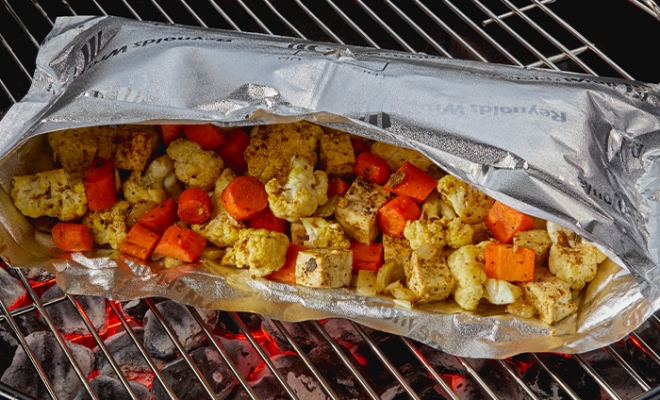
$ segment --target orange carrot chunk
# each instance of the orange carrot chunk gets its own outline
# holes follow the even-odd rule
[[[354,174],[360,176],[371,183],[384,184],[388,179],[391,172],[390,168],[386,161],[379,157],[369,152],[363,152],[356,157],[356,162],[354,168]]]
[[[391,175],[384,187],[387,190],[398,195],[404,194],[408,196],[418,203],[422,203],[436,187],[438,182],[434,178],[411,163],[407,161],[395,172]]]
[[[227,141],[216,150],[218,154],[224,162],[225,166],[230,168],[238,174],[245,172],[248,168],[244,155],[245,151],[249,145],[250,141],[248,134],[242,129],[235,129],[225,134]]]
[[[512,244],[496,243],[486,245],[485,252],[485,270],[487,277],[507,281],[528,282],[534,279],[535,258],[536,254],[533,250],[520,246],[515,253],[514,248]]]
[[[351,138],[350,140],[354,151],[355,156],[364,152],[370,152],[370,148],[369,144],[362,140],[355,138]]]
[[[329,184],[327,193],[327,197],[329,198],[335,195],[342,195],[346,193],[350,187],[349,183],[343,179],[338,177],[334,177],[329,179]]]
[[[514,235],[518,232],[529,230],[534,227],[534,222],[531,217],[508,206],[500,202],[495,201],[485,221],[494,238],[503,243],[512,243]]]
[[[115,180],[115,171],[111,162],[105,159],[96,157],[93,161],[86,173],[83,181],[85,188],[88,204],[88,208],[93,211],[104,210],[114,205],[117,197],[117,190]]]
[[[403,233],[407,222],[416,220],[421,216],[421,211],[418,205],[409,197],[405,195],[400,195],[392,199],[379,208],[377,215],[377,221],[379,226],[383,232],[393,237],[399,238],[403,237]]]
[[[273,231],[282,233],[286,233],[287,227],[287,221],[283,219],[279,218],[274,215],[269,207],[267,207],[255,216],[248,220],[248,227],[255,229],[265,229]]]
[[[60,222],[55,224],[51,231],[53,240],[56,246],[63,251],[87,251],[92,249],[93,245],[93,237],[88,227],[81,224]]]
[[[195,142],[200,145],[202,149],[206,151],[214,149],[225,143],[226,139],[222,128],[209,124],[202,125],[184,125],[183,129],[187,138],[191,141]]]
[[[180,125],[160,125],[162,138],[164,144],[169,145],[173,141],[182,137],[183,135],[183,127]]]
[[[179,201],[177,213],[179,219],[188,224],[200,224],[206,221],[210,217],[211,211],[211,202],[210,198],[206,192],[199,188],[190,188],[183,191],[179,197],[178,201]]]
[[[353,268],[353,272],[357,272],[361,270],[378,271],[383,263],[383,247],[382,243],[374,243],[369,245],[365,245],[358,242],[350,241],[350,250],[352,250]]]
[[[160,254],[178,259],[187,262],[192,262],[197,259],[206,245],[206,239],[189,229],[178,225],[173,225],[166,229],[156,247],[155,252]]]
[[[134,256],[143,260],[145,260],[150,257],[159,241],[160,235],[146,228],[138,223],[132,227],[120,247],[120,251]],[[141,247],[145,250],[142,252],[135,253],[135,246]],[[134,246],[123,246],[126,244],[130,244]],[[128,251],[121,250],[125,247]]]
[[[257,215],[268,206],[268,195],[263,184],[257,178],[250,176],[239,176],[231,181],[222,193],[221,198],[223,206],[230,216],[239,221],[245,221]]]
[[[295,272],[296,260],[299,252],[308,249],[308,247],[294,243],[290,243],[287,250],[285,262],[284,266],[280,269],[270,274],[265,278],[291,284],[296,284]]]
[[[145,248],[136,244],[125,241],[121,243],[120,249],[119,249],[121,253],[126,254],[145,261],[150,257],[151,253]]]
[[[153,208],[138,218],[138,223],[151,230],[159,234],[161,234],[170,226],[177,222],[177,208],[175,202],[169,197],[167,200]]]

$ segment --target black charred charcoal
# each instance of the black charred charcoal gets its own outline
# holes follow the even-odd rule
[[[586,398],[595,399],[600,397],[595,394],[600,392],[600,387],[580,364],[571,355],[563,355],[551,353],[546,353],[539,356],[550,369],[572,388],[572,390],[582,398]]]
[[[57,342],[52,332],[36,332],[26,337],[27,344],[33,352],[49,379],[58,397],[63,398],[73,398],[79,391],[82,385],[72,365]],[[19,346],[10,366],[4,373],[1,379],[4,383],[35,397],[42,398],[49,398],[48,393],[32,364],[23,349]],[[89,375],[94,364],[94,353],[86,347],[67,341],[67,345],[81,369],[84,375]]]
[[[321,385],[314,377],[302,359],[298,355],[284,353],[276,356],[272,358],[273,363],[281,375],[282,375],[289,386],[300,399],[322,399],[326,397],[326,393]]]
[[[327,333],[336,341],[341,344],[351,343],[360,344],[364,343],[363,338],[353,326],[349,320],[338,318],[334,318],[326,321],[323,326]]]
[[[522,379],[539,398],[569,398],[557,382],[540,366],[538,362],[532,361],[531,358],[528,360],[524,360],[527,369],[524,372]],[[601,399],[599,390],[595,391],[585,397],[589,399]],[[525,355],[513,357],[518,360],[525,357]],[[572,386],[571,382],[565,382],[570,386]]]
[[[89,383],[99,399],[128,400],[132,400],[130,395],[120,380],[108,376],[100,375]],[[148,400],[152,397],[150,391],[144,386],[135,382],[128,382],[139,400]],[[74,399],[75,400],[92,400],[92,398],[86,389],[83,386]]]
[[[35,332],[39,332],[45,330],[44,326],[36,312],[29,312],[29,313],[21,315],[14,317],[14,319],[22,333],[26,336],[30,334]]]
[[[216,338],[220,343],[229,357],[237,368],[242,377],[247,378],[253,371],[256,367],[262,364],[262,360],[258,353],[254,348],[247,340],[239,339],[230,339],[216,335]]]
[[[430,400],[443,400],[447,399],[436,390],[437,383],[423,370],[415,369],[411,365],[407,365],[402,367],[400,371],[406,381],[411,388],[421,399]],[[381,395],[382,400],[406,400],[410,398],[405,390],[398,382],[394,381],[390,385],[386,386]]]
[[[19,346],[19,343],[13,332],[7,327],[5,321],[0,327],[0,374],[4,373],[7,368],[11,365],[15,352]]]
[[[207,338],[201,327],[186,306],[173,301],[168,300],[157,304],[157,308],[174,331],[177,337],[184,347],[185,351],[190,351],[200,347],[206,342]],[[151,309],[145,314],[144,337],[144,347],[152,357],[168,360],[174,357],[177,353],[176,347],[167,334],[161,323],[155,316]],[[212,326],[217,323],[219,312],[215,310],[197,309],[198,312],[207,325]]]
[[[59,331],[64,335],[88,335],[89,333],[83,320],[76,307],[67,299],[47,306],[46,311]],[[104,331],[107,323],[107,313],[106,302],[104,298],[96,296],[83,295],[79,295],[74,297],[76,298],[91,321],[94,328],[98,331]],[[65,294],[59,286],[55,285],[42,295],[41,300],[44,302],[63,296]]]
[[[154,373],[128,333],[124,331],[116,334],[105,340],[104,344],[123,373],[128,379],[137,381],[143,384],[148,385],[153,378]],[[117,378],[116,374],[110,363],[101,349],[98,347],[93,350],[97,359],[96,366],[97,372],[101,375]],[[134,332],[141,342],[143,339],[143,328],[133,328]],[[164,364],[158,360],[154,359],[157,364]]]
[[[658,354],[660,354],[660,322],[659,322],[653,318],[651,318],[639,326],[635,331],[635,332],[639,337],[645,343],[653,350]]]
[[[356,378],[345,366],[339,357],[329,345],[322,345],[311,350],[308,356],[317,369],[322,375],[337,395],[341,398],[364,398],[365,394],[361,385]]]
[[[237,382],[235,377],[228,366],[216,350],[210,347],[204,347],[192,352],[191,357],[209,384],[217,399],[221,400],[227,398],[232,392]],[[182,357],[165,366],[161,371],[163,376],[180,400],[192,400],[205,399],[209,397],[202,384],[197,378],[186,362]],[[157,400],[170,398],[160,383],[156,379],[153,384],[154,398]]]
[[[527,398],[522,388],[500,364],[494,360],[485,360],[484,366],[480,371],[479,375],[490,389],[500,398],[504,398],[512,400],[523,400]],[[475,359],[465,359],[471,364],[475,363]],[[486,397],[486,392],[481,395]],[[482,360],[478,360],[480,364]]]
[[[615,359],[602,349],[597,349],[580,355],[608,384],[621,398],[628,399],[633,398],[641,394],[643,391],[635,380]]]
[[[8,309],[13,307],[11,306],[17,306],[25,297],[27,292],[22,283],[17,279],[9,274],[4,268],[0,267],[0,299]]]
[[[219,334],[227,334],[234,335],[243,333],[230,315],[229,313],[221,312],[217,326]],[[255,333],[261,330],[261,326],[263,319],[263,317],[257,314],[239,312],[241,313],[237,313],[239,317],[251,333]]]
[[[392,334],[371,328],[366,326],[360,325],[364,331],[374,343],[379,344],[385,341],[387,341],[396,336]]]
[[[422,354],[438,373],[443,374],[448,374],[466,376],[467,374],[467,370],[455,356],[448,354],[434,348],[418,342],[414,342],[415,346],[419,349]],[[473,369],[478,373],[480,372],[483,367],[485,361],[481,359],[471,359],[470,362]]]
[[[623,340],[625,350],[619,352],[630,364],[634,366],[636,370],[652,388],[660,384],[660,366],[649,356],[645,352],[640,343],[637,343],[629,336]]]
[[[266,400],[289,400],[290,397],[276,378],[272,375],[266,375],[250,385],[259,399]],[[238,386],[234,400],[251,400],[251,398],[242,386]]]
[[[315,337],[309,334],[309,332],[305,330],[301,324],[295,323],[281,322],[281,323],[293,340],[306,352],[310,351],[311,349],[319,344],[315,339]],[[265,317],[261,325],[262,329],[275,339],[278,348],[284,351],[288,350],[293,352],[293,348],[275,325],[272,320]]]
[[[131,319],[139,323],[143,323],[144,316],[149,309],[148,305],[144,299],[134,299],[136,300],[131,300],[120,303],[122,311],[124,315],[127,319]],[[151,298],[151,300],[156,304],[167,300],[166,298],[158,297]]]

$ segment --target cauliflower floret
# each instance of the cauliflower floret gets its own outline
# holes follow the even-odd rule
[[[120,200],[115,203],[111,208],[99,211],[90,211],[83,217],[82,222],[91,230],[95,243],[100,245],[109,244],[113,249],[118,250],[128,231],[126,221],[131,205],[128,201]]]
[[[307,158],[295,156],[291,161],[292,168],[289,174],[286,184],[282,186],[279,180],[275,178],[271,179],[265,186],[270,207],[274,215],[279,218],[285,219],[290,222],[298,221],[302,217],[306,217],[310,216],[314,213],[318,206],[324,204],[327,200],[328,181],[326,173],[319,170],[315,171]]]
[[[284,266],[287,250],[289,246],[289,238],[284,234],[264,229],[244,229],[239,233],[239,237],[233,248],[236,266],[239,268],[249,268],[250,274],[255,277],[262,277],[280,269]]]
[[[202,224],[192,224],[190,227],[193,231],[199,234],[214,245],[222,248],[234,245],[238,239],[240,232],[246,228],[246,224],[242,221],[238,221],[233,218],[222,208],[214,211],[209,220]]]
[[[225,168],[215,182],[214,192],[211,198],[214,207],[222,207],[221,196],[224,189],[228,186],[231,181],[237,177],[236,173],[230,168]]]
[[[15,205],[26,216],[35,218],[42,216],[56,217],[64,222],[82,217],[88,209],[86,193],[82,181],[71,181],[63,169],[57,169],[32,175],[16,176],[12,181],[11,195]]]
[[[98,130],[99,139],[97,156],[108,159],[113,161],[115,167],[119,169],[141,171],[145,168],[149,159],[156,148],[158,141],[158,134],[144,127],[136,127],[116,129],[108,127],[103,127]]]
[[[300,221],[306,230],[307,240],[302,243],[306,246],[317,248],[340,249],[350,249],[350,241],[345,235],[343,230],[340,224],[334,221],[328,221],[323,218],[317,217],[313,217],[311,218],[301,218]]]
[[[450,203],[456,213],[462,221],[469,224],[473,224],[481,222],[486,218],[494,202],[494,200],[474,187],[463,181],[450,175],[448,175],[438,180],[437,189],[444,201]]]
[[[548,265],[550,272],[559,278],[571,284],[571,289],[576,290],[580,290],[589,282],[595,278],[597,271],[598,265],[605,260],[606,256],[590,243],[585,242],[575,247],[564,247],[558,244],[553,244],[550,248],[548,260]]]
[[[222,159],[213,151],[204,151],[197,143],[184,139],[178,139],[169,144],[167,150],[167,154],[174,162],[174,170],[177,178],[188,187],[200,188],[207,191],[212,189],[217,179],[220,175],[224,167]]]
[[[423,259],[413,252],[408,262],[404,264],[404,269],[407,281],[408,288],[414,292],[417,298],[417,303],[424,303],[445,300],[452,292],[456,282],[447,265],[445,257],[443,253],[439,252],[432,258],[428,260]]]
[[[167,199],[168,195],[164,187],[164,180],[174,169],[172,160],[166,154],[152,161],[143,175],[138,171],[134,171],[126,181],[122,185],[124,196],[126,200],[134,204],[140,201],[152,201],[157,203],[161,203]]]
[[[570,229],[550,221],[548,221],[546,225],[547,232],[549,237],[553,244],[558,244],[565,247],[574,247],[581,242],[581,237],[576,233]]]
[[[447,260],[447,264],[452,274],[456,280],[456,285],[454,289],[454,299],[461,307],[467,310],[475,310],[480,300],[484,293],[484,284],[487,279],[484,269],[484,263],[479,261],[480,255],[480,249],[473,245],[467,245],[458,249],[449,256]]]
[[[522,282],[519,284],[522,288],[525,294],[525,298],[537,311],[539,315],[539,319],[547,324],[551,324],[562,319],[576,311],[577,305],[573,302],[569,283],[552,275],[546,268],[541,267],[535,269],[535,277],[534,282]]]
[[[548,258],[550,247],[552,242],[546,230],[534,229],[531,230],[518,232],[515,234],[513,239],[514,251],[516,251],[519,246],[525,247],[535,251],[536,255],[535,262],[536,267],[546,265]]]
[[[290,124],[282,124],[257,127],[252,130],[250,143],[243,154],[248,165],[248,174],[257,178],[264,184],[276,177],[280,182],[286,181],[292,167],[291,160],[294,156],[306,159],[311,166],[317,165],[318,157],[316,151],[318,146],[318,142],[323,133],[320,127],[303,121]]]
[[[355,157],[349,134],[347,133],[328,128],[325,128],[325,134],[321,135],[320,144],[320,155],[322,168],[328,175],[343,176],[352,174],[355,163]]]
[[[371,152],[376,155],[385,160],[393,171],[395,171],[401,167],[406,161],[408,161],[425,172],[431,165],[436,165],[427,157],[415,150],[410,149],[397,146],[382,142],[376,142],[371,145]]]
[[[443,216],[441,219],[423,220],[416,220],[408,223],[404,231],[404,235],[410,242],[411,248],[420,256],[427,259],[431,258],[437,251],[442,249],[446,244],[455,249],[472,243],[473,228],[468,224],[464,224],[459,218],[449,219]]]
[[[436,190],[433,190],[431,194],[426,198],[422,204],[421,208],[421,212],[420,219],[430,219],[446,217],[450,219],[456,218],[456,214],[451,206],[442,200],[439,194]]]
[[[87,128],[70,129],[62,131],[52,132],[47,134],[48,141],[53,151],[53,158],[55,162],[59,161],[66,172],[72,176],[81,178],[91,164],[94,158],[98,148],[98,137],[94,132],[100,128],[91,127]]]

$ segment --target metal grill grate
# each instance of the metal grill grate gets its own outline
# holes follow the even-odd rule
[[[594,18],[586,24],[581,16],[592,7],[603,7],[602,3],[587,1],[577,4],[563,0],[474,0],[468,1],[424,0],[73,0],[55,2],[4,0],[0,12],[0,110],[5,110],[27,92],[39,42],[45,37],[57,15],[108,14],[141,19],[283,35],[306,39],[345,43],[493,62],[660,82],[657,73],[644,62],[645,37],[660,37],[660,26],[650,15],[655,16],[652,1],[632,1],[649,15],[623,1],[608,12],[609,17]],[[396,337],[385,346],[381,334],[350,323],[361,339],[361,346],[369,355],[369,363],[379,365],[392,382],[398,382],[403,397],[420,398],[419,391],[402,370],[401,358],[414,368],[425,371],[445,398],[514,398],[502,382],[512,382],[518,398],[534,399],[545,398],[653,398],[660,395],[660,318],[655,316],[622,341],[584,355],[525,354],[505,360],[478,360],[449,357],[457,370],[442,369],[432,361],[443,354],[408,339]],[[37,313],[42,316],[46,329],[57,332],[48,310],[54,303],[69,302],[75,305],[92,336],[84,339],[87,344],[98,345],[132,398],[138,398],[113,356],[102,343],[108,333],[97,333],[75,296],[66,295],[41,303],[38,295],[40,283],[30,282],[22,270],[16,273],[28,292],[27,303],[10,311],[2,301],[0,324],[6,324],[28,355],[51,396],[55,399],[53,385],[31,351],[15,319],[20,316]],[[332,357],[355,378],[362,398],[377,398],[382,391],[364,371],[358,358],[324,329],[324,320],[300,324],[307,333],[319,336],[330,345]],[[264,364],[289,396],[296,398],[295,391],[271,360],[268,345],[246,325],[250,317],[233,313],[222,314],[262,357]],[[175,391],[167,382],[135,333],[136,324],[124,316],[116,302],[107,301],[109,314],[117,329],[126,331],[154,373],[154,381],[162,385],[170,398],[176,398]],[[333,386],[332,371],[324,371],[310,359],[308,353],[280,322],[273,322],[280,334],[302,361],[328,398],[341,398]],[[213,398],[213,389],[152,300],[146,299],[147,304],[209,396]],[[218,351],[250,398],[257,396],[214,334],[215,326],[207,326],[195,309],[190,309],[212,347]],[[59,344],[92,398],[98,398],[60,335],[56,334]],[[27,398],[8,387],[2,387],[0,394],[6,398]],[[602,37],[602,30],[614,30],[614,20],[625,24],[614,36]],[[556,392],[548,393],[539,385],[544,380]],[[536,380],[530,381],[530,371],[538,371]]]

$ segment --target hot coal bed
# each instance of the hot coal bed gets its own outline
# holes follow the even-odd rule
[[[0,275],[0,299],[12,318],[3,318],[0,324],[0,382],[17,391],[13,398],[51,398],[51,393],[62,399],[92,399],[88,388],[100,399],[204,399],[289,399],[362,399],[376,396],[383,399],[479,399],[488,398],[521,399],[533,398],[546,399],[581,398],[590,399],[633,398],[660,384],[660,365],[656,356],[660,349],[660,326],[654,317],[627,338],[608,347],[577,356],[558,354],[525,354],[504,360],[470,359],[455,357],[408,339],[374,330],[341,318],[299,323],[282,323],[255,314],[196,309],[162,298],[117,302],[94,296],[66,296],[47,273],[39,271],[20,272],[4,265]],[[26,354],[21,339],[31,348],[32,355]],[[40,372],[29,358],[33,356],[42,367]]]

